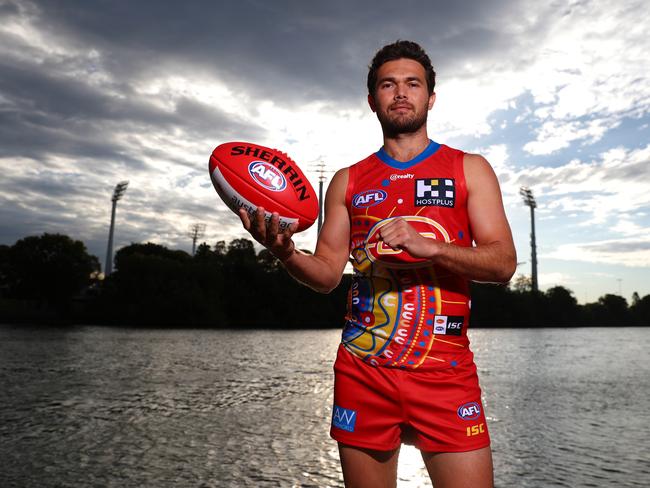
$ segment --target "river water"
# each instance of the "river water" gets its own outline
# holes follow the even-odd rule
[[[102,327],[40,328],[0,325],[0,487],[343,487],[335,443],[328,437],[332,392],[332,364],[339,338],[339,330],[283,331],[162,330]],[[492,440],[496,487],[650,487],[650,328],[612,328],[477,330],[469,331],[478,367]],[[400,453],[398,487],[430,486],[423,464],[416,449],[405,445]]]

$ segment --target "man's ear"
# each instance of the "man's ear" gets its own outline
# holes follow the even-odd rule
[[[368,103],[372,111],[372,112],[376,112],[376,105],[373,96],[369,94],[368,97]]]
[[[436,95],[434,91],[429,98],[428,107],[429,110],[431,110],[434,105],[436,99]]]

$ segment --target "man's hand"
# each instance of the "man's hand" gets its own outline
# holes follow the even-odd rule
[[[379,237],[387,245],[394,249],[404,250],[412,256],[416,258],[431,259],[435,256],[436,251],[441,244],[432,239],[423,236],[415,230],[416,229],[404,219],[400,217],[393,219],[379,230]]]
[[[272,213],[271,220],[267,223],[265,220],[265,212],[263,207],[258,207],[255,214],[251,218],[245,209],[240,208],[238,213],[244,227],[252,236],[254,239],[265,247],[276,257],[283,262],[295,253],[295,246],[292,237],[298,226],[297,222],[292,224],[282,232],[279,231],[279,214],[276,212]]]

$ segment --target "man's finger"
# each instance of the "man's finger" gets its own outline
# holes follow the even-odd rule
[[[254,218],[254,229],[258,239],[257,240],[262,244],[266,239],[266,231],[265,212],[263,207],[257,207]]]
[[[298,227],[298,222],[293,222],[284,230],[283,234],[287,240],[291,238],[296,231]]]
[[[238,210],[238,214],[242,223],[244,227],[247,231],[250,231],[251,226],[251,222],[248,213],[245,208],[241,208]]]
[[[276,242],[277,236],[279,232],[279,215],[277,212],[273,212],[271,218],[270,222],[267,228],[267,242],[272,245]]]

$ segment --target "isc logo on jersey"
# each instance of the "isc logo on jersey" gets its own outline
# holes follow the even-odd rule
[[[464,318],[463,316],[457,316],[435,315],[433,323],[434,329],[434,334],[449,335],[461,335]]]
[[[249,164],[248,170],[252,178],[261,186],[269,190],[277,192],[283,191],[287,185],[286,179],[283,173],[277,168],[271,164],[263,161],[254,161]]]
[[[385,191],[377,189],[372,189],[357,194],[353,196],[352,203],[355,208],[363,208],[370,207],[374,205],[379,204],[387,198],[387,194]]]

